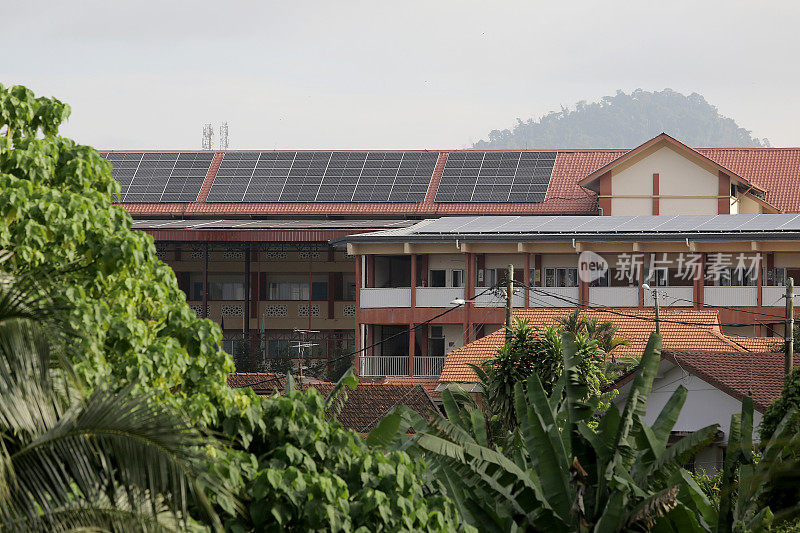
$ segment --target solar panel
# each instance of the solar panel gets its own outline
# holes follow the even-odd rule
[[[435,152],[226,152],[206,200],[210,202],[419,202],[424,200],[439,154]]]
[[[214,156],[213,152],[169,152],[110,152],[102,155],[112,164],[112,175],[121,184],[120,200],[127,203],[148,202],[191,202],[196,201]]]
[[[436,202],[540,202],[544,200],[549,184],[557,152],[451,152],[447,159],[436,195]]]

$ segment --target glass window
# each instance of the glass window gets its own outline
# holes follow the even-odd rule
[[[445,356],[445,339],[442,326],[431,326],[430,331],[430,337],[428,340],[428,355],[433,356]]]
[[[577,268],[547,268],[545,271],[545,287],[577,287],[578,283]]]
[[[356,282],[349,282],[346,284],[345,299],[349,301],[356,301]]]
[[[497,269],[485,269],[485,275],[484,286],[489,287],[493,287],[497,286],[498,281],[497,274]]]
[[[446,287],[446,270],[430,270],[430,287]]]
[[[209,280],[209,298],[212,300],[244,300],[244,285],[243,281],[220,280]]]
[[[464,271],[460,269],[452,270],[452,287],[464,287]]]
[[[308,281],[304,282],[271,282],[269,294],[270,296],[270,300],[308,300],[309,292]]]
[[[589,285],[592,287],[606,287],[610,286],[610,280],[609,271],[610,270],[606,269],[600,278],[591,282]]]
[[[328,296],[328,282],[312,282],[312,300],[327,300]]]

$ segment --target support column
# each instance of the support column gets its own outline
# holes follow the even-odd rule
[[[660,194],[659,179],[659,174],[654,172],[653,177],[653,187],[652,210],[652,215],[659,215],[660,205],[659,199]]]
[[[589,288],[588,283],[582,280],[580,276],[578,277],[579,299],[579,306],[586,307],[589,303]]]
[[[375,285],[375,255],[366,255],[366,288],[373,288]]]
[[[202,315],[203,319],[208,317],[208,274],[209,252],[209,244],[204,242],[203,269],[203,285],[202,304],[203,308]]]
[[[244,257],[244,298],[243,321],[242,328],[243,336],[243,340],[249,348],[250,354],[250,362],[252,365],[252,357],[253,343],[250,334],[250,292],[251,288],[250,279],[250,247],[248,243],[245,248]]]
[[[414,375],[414,359],[416,332],[413,328],[414,328],[414,323],[409,323],[409,334],[408,357],[408,375],[412,378]]]
[[[328,319],[335,319],[335,296],[336,288],[341,284],[340,280],[337,285],[337,277],[335,272],[329,272],[328,277],[328,288],[327,292],[328,308]]]
[[[472,304],[469,300],[474,297],[475,292],[474,288],[476,281],[476,272],[473,253],[465,253],[465,280],[464,295],[465,303],[464,308],[463,331],[463,344],[468,344],[471,340],[473,326],[471,320],[471,314]]]
[[[356,297],[355,306],[355,355],[354,359],[355,371],[356,375],[360,375],[360,361],[362,353],[361,351],[363,347],[362,342],[362,330],[361,317],[360,296],[362,285],[362,255],[356,255],[355,260]]]
[[[762,307],[763,303],[762,291],[763,287],[763,268],[761,262],[761,256],[759,251],[758,253],[758,264],[759,262],[757,273],[757,305],[759,308]]]
[[[730,214],[730,201],[731,183],[730,176],[719,170],[718,179],[718,214]]]
[[[704,299],[704,293],[706,269],[706,254],[701,252],[700,271],[694,281],[694,287],[693,298],[695,302],[693,307],[698,309],[703,307]]]
[[[542,267],[542,254],[534,254],[534,264],[535,272],[538,273],[538,279],[535,280],[534,285],[540,288],[543,284],[544,275]]]
[[[411,254],[411,268],[410,279],[411,291],[410,302],[412,321],[414,320],[416,301],[417,267],[417,254]]]
[[[530,291],[528,287],[532,286],[531,285],[530,274],[530,254],[525,252],[524,257],[524,267],[523,280],[524,288],[523,286],[524,294],[524,307],[529,309],[530,305]]]
[[[638,307],[643,309],[644,305],[644,290],[643,286],[644,278],[644,259],[638,265],[637,275],[638,293]]]

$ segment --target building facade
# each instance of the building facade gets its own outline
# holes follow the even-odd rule
[[[583,238],[584,229],[623,221],[620,217],[653,216],[665,221],[675,217],[800,213],[800,149],[692,149],[663,134],[632,150],[474,151],[351,151],[103,152],[122,187],[120,203],[135,218],[134,228],[153,235],[162,258],[172,266],[195,312],[219,322],[240,371],[268,371],[280,354],[299,352],[298,343],[315,359],[326,360],[359,351],[359,370],[363,376],[438,376],[446,353],[497,328],[503,321],[503,297],[493,289],[513,263],[518,287],[513,304],[518,307],[579,305],[648,307],[653,295],[640,286],[652,270],[665,306],[716,306],[729,332],[746,335],[782,334],[778,321],[781,286],[788,275],[800,278],[800,253],[792,237],[775,243],[763,232],[746,239],[705,239],[703,235],[675,235],[671,241],[630,237],[626,241],[595,231],[595,238]],[[453,226],[441,228],[434,238],[419,229],[472,216],[483,223],[509,216],[502,243],[461,237]],[[531,231],[528,239],[517,238],[518,216],[561,224],[566,239],[543,241],[547,227]],[[579,256],[591,250],[609,265],[607,276],[581,282]],[[703,277],[686,280],[680,257],[689,254]],[[719,265],[717,253],[732,254],[733,264]],[[709,268],[724,274],[707,281]],[[468,300],[454,310],[451,301]]]

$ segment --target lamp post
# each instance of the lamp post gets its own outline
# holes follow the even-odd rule
[[[655,324],[656,334],[660,335],[659,309],[658,288],[652,288],[646,283],[642,285],[642,289],[648,290],[652,290],[654,299],[655,320]]]

